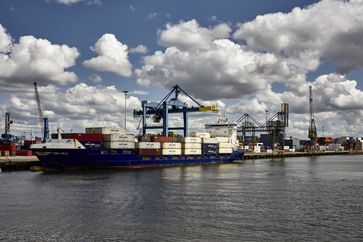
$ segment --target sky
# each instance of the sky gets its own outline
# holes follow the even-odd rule
[[[313,90],[315,118],[319,136],[363,136],[363,82],[363,0],[288,1],[284,0],[228,0],[224,1],[188,0],[183,1],[169,0],[142,1],[122,0],[1,0],[0,5],[0,122],[4,123],[5,112],[10,111],[14,122],[11,128],[13,134],[31,136],[40,135],[37,107],[34,96],[33,82],[37,81],[44,116],[49,118],[51,131],[55,132],[58,126],[66,132],[83,132],[85,127],[96,126],[114,126],[123,127],[125,107],[124,89],[129,91],[127,97],[127,127],[129,132],[138,132],[139,122],[132,114],[134,109],[141,109],[141,100],[160,101],[174,85],[178,85],[204,105],[217,105],[221,113],[194,113],[190,115],[190,131],[204,130],[204,124],[214,122],[224,113],[232,123],[247,112],[264,123],[266,111],[269,117],[279,111],[281,103],[286,102],[290,104],[290,121],[286,135],[306,139],[309,122],[308,90],[311,84]],[[180,125],[182,116],[174,115],[170,117],[170,125]],[[191,103],[187,98],[181,97],[184,102]]]

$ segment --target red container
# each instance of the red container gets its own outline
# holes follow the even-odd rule
[[[14,144],[0,144],[0,150],[17,151],[16,150],[16,145]]]
[[[152,136],[151,138],[151,142],[172,142],[172,137],[162,136]]]
[[[76,139],[79,141],[99,142],[103,142],[104,140],[104,138],[102,134],[95,134],[77,133],[62,133],[61,135],[62,139]],[[52,139],[56,139],[58,138],[58,134],[52,134]]]
[[[156,156],[161,155],[161,149],[138,149],[137,152],[139,155],[144,156]]]
[[[10,151],[6,150],[2,150],[1,152],[1,156],[5,156],[6,157],[10,156]]]
[[[16,156],[32,156],[32,151],[30,150],[20,150],[16,151]]]

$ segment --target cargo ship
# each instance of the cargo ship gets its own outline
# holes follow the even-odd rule
[[[124,129],[113,127],[102,127],[86,128],[85,133],[60,134],[49,142],[38,144],[34,144],[30,147],[33,152],[39,159],[41,167],[46,168],[58,169],[87,168],[139,168],[182,165],[220,163],[228,163],[242,159],[244,152],[237,149],[236,130],[235,125],[225,124],[220,123],[217,125],[206,125],[207,132],[195,132],[189,137],[173,137],[157,135],[150,135],[137,137],[132,134],[127,134]]]

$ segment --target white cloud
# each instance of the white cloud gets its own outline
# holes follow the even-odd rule
[[[231,29],[228,25],[223,23],[217,25],[212,28],[207,28],[201,27],[195,19],[185,22],[181,21],[180,23],[175,25],[167,24],[165,30],[159,30],[159,41],[162,46],[169,47],[175,47],[181,50],[209,49],[213,40],[226,38],[230,35]]]
[[[96,83],[101,83],[103,79],[102,78],[102,77],[96,74],[91,74],[93,75],[90,75],[88,79],[93,82]]]
[[[9,52],[12,45],[12,41],[11,37],[7,32],[5,28],[0,24],[0,53],[5,53]]]
[[[64,90],[54,86],[38,87],[44,114],[49,118],[52,130],[54,133],[58,122],[68,133],[71,129],[78,132],[83,132],[86,126],[99,125],[116,125],[122,128],[124,117],[125,97],[123,92],[113,86],[97,87],[90,86],[84,83],[83,82]],[[34,129],[38,130],[38,115],[33,92],[21,94],[12,94],[9,102],[6,106],[6,110],[12,110],[13,118],[17,124],[13,127],[17,127],[18,131],[23,128],[21,124],[26,124],[31,128],[33,124]],[[132,95],[128,95],[127,99],[128,125],[131,131],[135,131],[137,122],[133,118],[131,114],[133,109],[140,109],[141,105],[139,99]],[[61,99],[62,105],[58,105]]]
[[[83,64],[85,67],[93,69],[102,72],[111,72],[121,76],[130,76],[132,73],[132,65],[128,59],[128,49],[127,45],[123,44],[116,39],[115,35],[111,34],[104,34],[96,43],[91,49],[98,54],[98,56],[84,61]]]
[[[146,54],[148,51],[147,47],[141,44],[137,46],[134,48],[132,48],[128,51],[131,53],[135,53]]]
[[[268,51],[294,60],[299,64],[300,68],[305,68],[308,70],[314,70],[318,67],[321,58],[336,62],[340,71],[346,72],[354,68],[363,67],[362,61],[363,51],[363,31],[362,27],[363,23],[363,5],[361,1],[350,1],[324,0],[303,9],[297,7],[288,13],[276,13],[257,16],[255,20],[242,24],[234,34],[234,37],[245,41],[248,47],[260,51]]]
[[[75,83],[78,79],[75,73],[66,71],[64,70],[73,66],[74,66],[79,54],[78,50],[74,47],[70,47],[66,45],[53,44],[49,41],[45,39],[38,39],[32,36],[24,36],[20,37],[19,42],[8,42],[11,40],[10,35],[5,32],[1,25],[0,34],[2,37],[2,48],[4,52],[0,52],[0,89],[4,90],[21,91],[17,88],[25,87],[35,81],[36,81],[40,84],[46,84],[50,83],[57,84]]]
[[[242,46],[238,45],[227,39],[215,40],[209,43],[209,49],[200,49],[185,51],[180,50],[175,47],[169,47],[163,52],[157,51],[154,55],[150,56],[144,57],[144,64],[141,68],[134,70],[138,77],[137,82],[142,85],[159,84],[169,88],[177,84],[184,88],[188,89],[194,95],[199,98],[206,99],[231,98],[239,97],[265,89],[266,85],[273,80],[289,80],[292,84],[298,81],[305,80],[300,73],[295,73],[295,69],[290,69],[289,65],[272,54],[266,53],[258,53],[247,50]]]

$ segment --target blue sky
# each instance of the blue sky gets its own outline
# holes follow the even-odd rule
[[[40,84],[44,101],[43,108],[51,118],[51,124],[61,123],[69,129],[81,130],[82,126],[107,124],[118,125],[123,113],[120,92],[124,90],[135,91],[130,100],[129,113],[144,99],[157,100],[164,96],[172,84],[178,84],[202,101],[217,103],[226,109],[232,120],[247,112],[262,118],[266,108],[276,113],[281,102],[291,101],[292,119],[291,135],[302,137],[306,135],[307,92],[304,85],[309,81],[316,85],[318,128],[325,124],[325,131],[333,135],[351,134],[354,129],[329,128],[333,118],[344,127],[348,125],[360,130],[361,110],[359,100],[361,93],[362,64],[355,50],[362,31],[357,28],[362,20],[359,16],[334,24],[335,19],[346,19],[345,12],[351,8],[359,14],[361,3],[357,0],[343,2],[338,0],[314,1],[259,0],[236,1],[141,1],[91,0],[3,0],[0,4],[0,22],[7,36],[12,36],[12,49],[4,54],[8,56],[15,52],[13,46],[22,46],[19,42],[22,36],[33,36],[35,41],[41,39],[48,40],[54,46],[66,45],[69,51],[74,50],[72,57],[66,56],[72,64],[63,66],[61,72],[48,77],[54,81],[47,82],[48,75],[23,68],[12,76],[0,75],[0,84],[10,87],[0,89],[2,113],[9,109],[18,120],[13,128],[19,132],[36,128],[36,111],[24,113],[24,103],[32,110],[32,80],[25,80],[27,76],[43,78]],[[131,64],[131,74],[117,73],[95,65],[89,66],[84,62],[100,55],[95,51],[96,43],[106,32],[115,36],[103,39],[108,44],[113,40],[119,46],[127,46],[125,61]],[[78,106],[72,106],[74,89],[85,95],[95,95],[95,101],[86,100]],[[244,60],[245,56],[257,68],[255,72],[250,72],[247,65],[241,69],[236,61]],[[234,62],[226,52],[235,47],[241,52]],[[213,66],[226,62],[230,63],[214,74],[209,72]],[[61,109],[52,102],[57,94],[56,99],[70,101]],[[139,44],[147,48],[147,52],[132,52]],[[58,77],[64,72],[72,72],[76,78]],[[211,117],[207,115],[205,121],[198,115],[193,122],[199,123],[208,121]],[[90,75],[96,75],[103,79],[96,82],[89,80]],[[116,91],[109,94],[106,87],[115,85]],[[88,115],[86,110],[77,112],[77,107],[93,109]],[[327,92],[328,83],[333,83],[334,91]],[[192,41],[194,37],[199,39],[206,47]],[[129,117],[130,127],[136,128],[136,123]],[[346,109],[351,118],[344,118]],[[109,117],[109,112],[114,112],[115,118]],[[342,96],[337,93],[343,85]],[[28,96],[20,95],[30,89]],[[41,67],[53,69],[47,66],[44,61]],[[110,104],[107,94],[113,96]],[[113,106],[106,110],[102,105]],[[216,61],[223,54],[225,59]],[[14,79],[20,86],[13,86]],[[204,60],[206,65],[197,66]],[[342,40],[347,40],[347,45],[342,44]],[[195,62],[194,68],[187,65]],[[337,98],[333,100],[328,95],[332,95]],[[86,86],[76,86],[83,82]],[[138,95],[143,91],[148,95]],[[53,93],[47,97],[43,93]],[[196,130],[203,127],[196,125]],[[160,51],[159,57],[155,52]],[[62,96],[62,92],[69,94]]]

